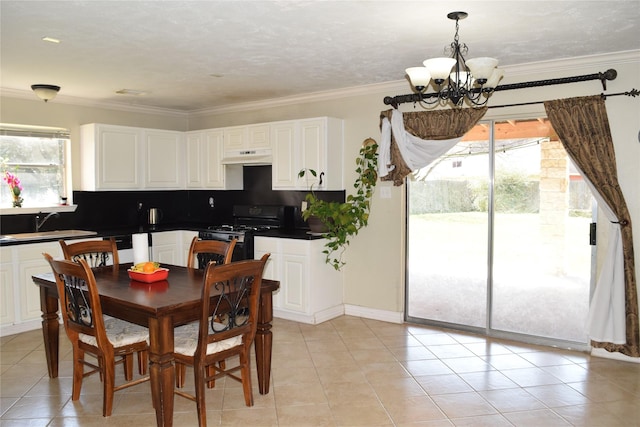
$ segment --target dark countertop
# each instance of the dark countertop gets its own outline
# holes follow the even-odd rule
[[[101,237],[108,237],[127,236],[140,233],[151,233],[186,230],[191,231],[202,231],[207,230],[207,226],[201,224],[181,223],[176,224],[162,224],[155,226],[125,227],[121,228],[100,229],[86,230],[89,231],[96,231],[96,235],[81,236],[66,238],[63,240],[83,239]],[[322,238],[322,236],[315,235],[311,235],[308,229],[273,229],[266,231],[256,232],[255,235],[260,236],[308,240],[313,240]],[[60,240],[56,237],[47,237],[49,238],[24,240],[7,240],[9,241],[0,240],[0,247],[38,243]]]

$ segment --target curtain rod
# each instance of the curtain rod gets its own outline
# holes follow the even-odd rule
[[[551,79],[540,80],[502,85],[496,87],[493,92],[508,90],[528,88],[572,83],[595,80],[600,80],[604,90],[606,90],[606,80],[614,80],[617,76],[617,71],[614,69],[608,69],[607,71],[584,75]],[[416,103],[428,98],[438,97],[438,93],[414,93],[406,95],[399,95],[392,97],[388,96],[384,98],[384,104],[397,108],[399,104],[406,103]],[[484,91],[490,91],[487,89],[476,88],[470,90],[475,92]]]
[[[602,93],[601,96],[605,98],[609,97],[618,96],[624,95],[632,97],[640,96],[640,91],[634,88],[631,91],[608,94]],[[486,107],[489,109],[494,108],[500,108],[517,106],[532,105],[541,104],[546,101],[533,101],[531,102],[519,103],[509,104],[490,106]]]

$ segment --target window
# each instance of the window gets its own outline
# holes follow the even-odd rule
[[[62,197],[67,197],[67,154],[69,143],[69,135],[66,129],[36,127],[0,124],[0,170],[3,178],[5,171],[11,172],[19,178],[23,188],[20,196],[24,199],[22,207],[41,207],[58,205]],[[5,208],[11,207],[13,202],[9,187],[3,179],[0,188],[0,207]]]

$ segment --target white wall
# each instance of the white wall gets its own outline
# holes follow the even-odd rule
[[[345,119],[345,180],[348,192],[355,177],[355,158],[362,142],[370,136],[379,142],[379,112],[391,108],[383,104],[383,97],[409,93],[409,86],[403,81],[388,84],[368,87],[366,92],[361,88],[344,92],[341,97],[311,96],[294,104],[287,104],[283,101],[254,104],[247,109],[233,108],[191,114],[187,117],[181,114],[120,112],[92,107],[79,107],[58,103],[0,98],[0,115],[2,122],[64,127],[71,129],[73,142],[73,159],[79,159],[78,138],[78,125],[95,122],[179,130],[194,130],[233,125],[320,116],[331,116]],[[391,187],[391,199],[382,199],[378,188],[375,193],[369,225],[351,243],[345,257],[347,264],[344,268],[345,286],[345,303],[384,313],[402,313],[404,304],[404,187],[393,187],[387,182],[378,185]],[[634,234],[636,277],[640,278],[640,146],[638,139],[640,127],[640,98],[612,97],[607,100],[607,108],[617,157],[619,180],[636,228]],[[634,52],[507,68],[507,75],[502,83],[511,83],[595,73],[612,67],[618,71],[617,79],[608,83],[608,93],[628,91],[632,88],[640,89],[640,52]],[[591,95],[603,92],[598,80],[564,85],[500,92],[495,94],[489,104],[494,105]],[[494,109],[488,111],[486,119],[545,117],[544,108],[540,105]],[[413,111],[413,105],[405,104],[400,108],[404,111]],[[73,164],[74,175],[79,178],[78,165]],[[79,188],[79,180],[74,179],[74,188]]]

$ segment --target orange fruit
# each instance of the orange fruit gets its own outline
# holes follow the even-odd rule
[[[155,271],[156,270],[155,265],[153,262],[148,262],[144,264],[143,268],[143,272],[146,273],[151,273]]]

